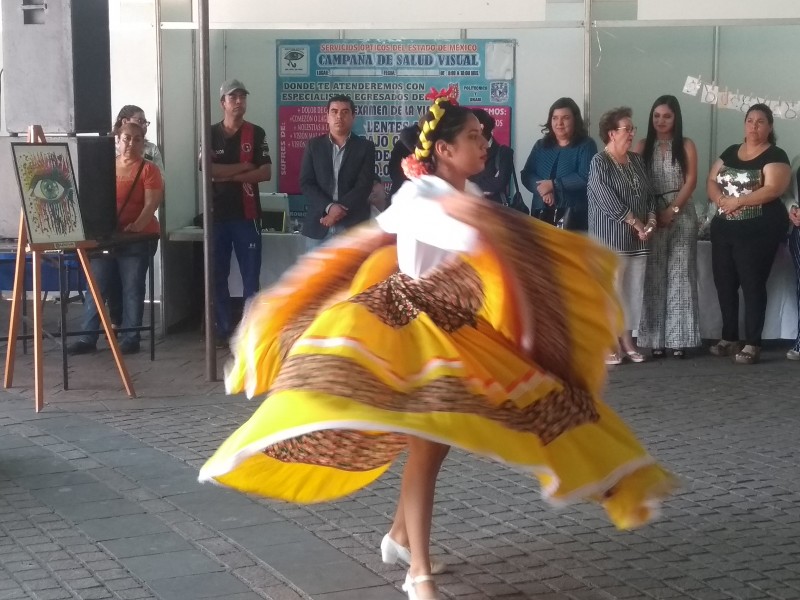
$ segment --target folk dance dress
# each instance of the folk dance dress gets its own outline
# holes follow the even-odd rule
[[[613,292],[614,255],[582,236],[557,229],[480,199],[460,194],[436,176],[423,176],[404,185],[377,224],[341,235],[303,259],[276,286],[253,299],[233,343],[234,359],[226,374],[227,390],[266,397],[252,417],[227,439],[202,469],[199,477],[246,492],[303,504],[339,499],[374,482],[406,448],[408,434],[499,460],[537,476],[549,501],[558,504],[589,498],[602,503],[618,528],[636,527],[655,517],[660,500],[673,489],[676,481],[649,456],[618,416],[599,399],[606,375],[603,359],[620,329],[621,311]]]

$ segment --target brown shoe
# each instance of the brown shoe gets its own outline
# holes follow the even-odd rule
[[[749,351],[742,350],[735,354],[734,359],[735,364],[743,364],[750,365],[758,363],[760,359],[760,347],[752,346],[753,350]]]
[[[732,356],[739,352],[743,346],[741,342],[735,341],[720,340],[720,341],[710,347],[709,350],[712,355],[721,357]]]

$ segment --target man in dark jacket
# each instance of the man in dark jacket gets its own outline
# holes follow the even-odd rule
[[[372,142],[351,133],[355,117],[355,106],[350,96],[338,95],[330,98],[327,105],[327,118],[329,133],[311,139],[305,149],[300,174],[300,187],[308,205],[302,233],[307,238],[308,248],[313,248],[326,238],[369,219],[370,215],[369,195],[372,189],[375,170],[375,148]]]

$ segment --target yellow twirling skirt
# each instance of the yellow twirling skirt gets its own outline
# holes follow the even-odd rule
[[[556,504],[587,498],[602,503],[618,528],[637,527],[655,516],[660,501],[674,486],[674,479],[654,462],[615,413],[598,398],[606,376],[603,357],[613,343],[620,319],[612,285],[614,257],[587,239],[495,209],[494,223],[481,223],[483,243],[478,253],[458,256],[416,281],[398,272],[393,239],[374,229],[362,229],[307,257],[275,287],[252,301],[233,346],[235,358],[225,377],[229,392],[266,393],[266,399],[251,418],[228,438],[201,470],[200,478],[259,495],[301,503],[323,502],[345,496],[375,481],[406,447],[406,435],[414,435],[494,458],[538,476],[547,499]]]

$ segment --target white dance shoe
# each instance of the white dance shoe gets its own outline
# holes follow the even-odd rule
[[[433,582],[434,578],[430,575],[422,575],[414,577],[407,573],[405,581],[401,588],[408,594],[408,600],[441,600],[437,592],[434,592],[432,596],[429,595],[424,597],[417,596],[416,587],[419,583],[428,582],[428,581]]]
[[[411,561],[411,554],[409,549],[397,543],[387,533],[383,538],[381,544],[382,561],[387,564],[394,564],[401,562],[410,565]],[[435,558],[431,558],[431,574],[439,574],[447,571],[447,564],[440,560]]]

